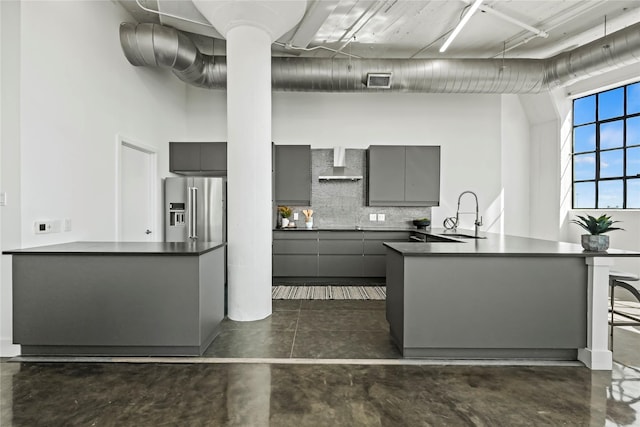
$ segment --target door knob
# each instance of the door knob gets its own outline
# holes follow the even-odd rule
[[[152,233],[152,231],[148,229],[145,231],[145,235],[146,233],[147,235]]]

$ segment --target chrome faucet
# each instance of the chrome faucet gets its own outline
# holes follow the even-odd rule
[[[477,195],[473,192],[468,190],[462,192],[459,196],[458,200],[456,216],[455,220],[456,226],[459,224],[459,214],[473,214],[473,212],[460,212],[460,205],[461,199],[463,195],[468,193],[473,195],[475,199],[476,206],[475,211],[475,219],[474,223],[475,227],[475,237],[478,237],[478,227],[483,225],[482,222],[482,217],[479,217],[479,208]]]

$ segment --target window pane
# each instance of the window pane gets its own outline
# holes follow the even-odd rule
[[[595,143],[595,125],[588,125],[575,128],[574,133],[574,152],[580,152],[595,151],[596,144]]]
[[[574,100],[574,107],[573,116],[574,125],[578,125],[595,121],[595,94],[587,97]]]
[[[627,120],[627,127],[626,136],[627,140],[626,142],[627,146],[640,145],[640,117],[635,117]]]
[[[614,150],[610,151],[604,151],[600,153],[600,178],[604,178],[613,177],[623,176],[623,150]]]
[[[600,149],[614,148],[623,146],[623,120],[617,120],[619,121],[610,122],[600,125]]]
[[[598,208],[623,208],[623,180],[611,180],[609,181],[600,181],[598,184]]]
[[[640,209],[640,179],[631,179],[627,181],[627,203],[626,208],[631,209]]]
[[[627,158],[626,165],[627,169],[626,174],[628,176],[635,176],[640,174],[640,147],[631,148],[627,149]]]
[[[640,83],[636,83],[628,86],[627,89],[627,114],[634,114],[640,112]]]
[[[579,183],[574,183],[574,208],[595,208],[595,182],[583,182]]]
[[[574,180],[577,181],[584,180],[595,179],[595,153],[588,153],[590,154],[574,155]]]
[[[624,87],[601,93],[598,96],[598,119],[601,120],[622,116],[624,113]]]

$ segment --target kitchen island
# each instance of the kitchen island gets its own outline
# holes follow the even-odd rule
[[[162,355],[201,355],[219,333],[219,326],[224,316],[224,243],[73,242],[69,243],[7,251],[2,253],[12,255],[13,275],[13,343],[21,344],[21,355],[132,355],[139,356]]]
[[[468,359],[512,359],[579,360],[592,369],[611,370],[612,357],[608,347],[607,320],[608,276],[613,257],[639,257],[640,253],[611,249],[606,252],[586,252],[580,245],[568,243],[493,234],[486,234],[482,239],[453,237],[449,242],[418,243],[400,242],[387,243],[387,318],[392,338],[405,357],[420,357]],[[424,234],[445,235],[444,230],[433,230]]]

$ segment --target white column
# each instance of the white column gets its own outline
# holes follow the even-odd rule
[[[228,191],[228,315],[232,320],[255,320],[265,318],[271,314],[272,241],[271,220],[271,65],[270,36],[264,29],[251,26],[236,26],[227,32],[227,57]]]
[[[588,266],[587,311],[587,348],[578,349],[578,359],[592,370],[612,370],[612,353],[608,348],[608,294],[609,270],[614,261],[610,258],[604,257],[588,257],[585,262]]]
[[[228,275],[228,317],[234,320],[247,321],[263,319],[271,314],[272,241],[271,138],[271,43],[299,22],[306,10],[306,0],[229,0],[223,1],[193,0],[194,5],[227,40],[227,119],[228,135],[227,152],[228,168],[227,199]]]

